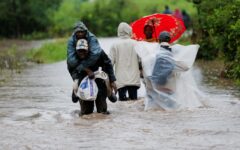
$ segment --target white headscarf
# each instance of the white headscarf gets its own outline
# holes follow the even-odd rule
[[[132,30],[131,26],[130,26],[126,23],[125,22],[121,22],[118,27],[118,37],[121,38],[131,38],[132,34]]]

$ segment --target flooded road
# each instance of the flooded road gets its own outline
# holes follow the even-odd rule
[[[35,149],[53,150],[57,149],[62,150],[77,150],[82,149],[97,150],[101,149],[114,150],[132,150],[187,149],[198,149],[196,150],[216,149],[231,150],[240,149],[240,103],[239,98],[232,95],[232,91],[220,89],[216,87],[205,84],[201,82],[201,75],[198,69],[194,69],[201,90],[203,90],[208,98],[207,107],[190,110],[172,111],[173,112],[154,111],[144,112],[143,99],[136,101],[122,102],[112,103],[108,100],[108,105],[111,115],[106,116],[98,113],[78,118],[79,104],[71,103],[71,95],[72,81],[67,69],[65,61],[61,62],[48,65],[36,65],[23,70],[21,74],[14,75],[11,81],[0,87],[0,149],[9,150],[37,150]],[[110,46],[108,43],[116,39],[100,39],[101,44],[107,52]],[[146,92],[142,86],[138,93],[142,98]]]

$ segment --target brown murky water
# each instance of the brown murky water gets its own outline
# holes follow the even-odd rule
[[[112,103],[108,101],[108,105],[111,115],[107,116],[97,113],[79,118],[77,114],[79,109],[79,104],[73,104],[71,101],[71,94],[72,82],[70,76],[67,71],[65,61],[48,65],[37,65],[26,69],[20,74],[14,75],[11,81],[0,87],[0,149],[9,150],[15,149],[24,150],[48,149],[52,150],[59,149],[80,150],[78,149],[100,150],[98,149],[119,150],[141,150],[152,149],[156,150],[163,149],[200,149],[204,150],[209,149],[235,149],[240,149],[240,105],[239,98],[232,94],[239,92],[234,89],[225,89],[218,86],[206,84],[207,80],[201,76],[199,69],[195,68],[195,73],[200,87],[205,93],[208,98],[208,107],[189,110],[174,111],[170,112],[156,111],[151,111],[147,112],[143,111],[143,100]],[[106,50],[110,47],[109,43],[116,39],[101,39],[101,44]],[[139,96],[144,96],[145,92],[143,86],[139,91]]]

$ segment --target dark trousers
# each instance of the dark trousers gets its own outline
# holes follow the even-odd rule
[[[97,97],[95,101],[95,102],[98,114],[99,113],[106,112],[107,110],[107,104],[106,100],[107,96],[107,88],[105,84],[105,81],[101,79],[97,78],[96,80],[95,78],[96,85],[97,83],[98,91]],[[94,101],[89,101],[79,100],[80,104],[81,112],[81,114],[89,114],[93,113],[94,107]]]
[[[128,98],[127,99],[126,94],[128,91],[129,99],[133,100],[136,100],[137,98],[137,91],[139,87],[137,86],[124,86],[126,87],[119,88],[118,91],[119,96],[119,100],[127,100]]]

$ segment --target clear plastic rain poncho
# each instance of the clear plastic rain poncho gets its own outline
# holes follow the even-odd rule
[[[188,46],[176,45],[172,46],[172,52],[167,50],[163,48],[157,43],[139,42],[135,49],[142,62],[144,78],[144,82],[146,89],[145,106],[145,110],[153,109],[174,110],[181,108],[190,108],[202,106],[202,104],[199,98],[201,93],[198,89],[190,70],[195,60],[199,45],[192,45]]]

